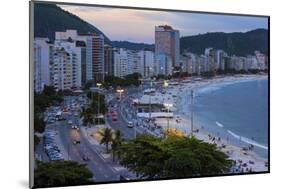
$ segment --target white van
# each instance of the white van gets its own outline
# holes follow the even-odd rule
[[[129,121],[127,127],[131,128],[135,127],[133,125],[133,122]]]

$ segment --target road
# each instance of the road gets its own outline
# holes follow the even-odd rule
[[[68,159],[82,163],[87,164],[87,167],[94,173],[94,177],[95,181],[101,182],[108,181],[115,181],[119,180],[119,173],[115,170],[112,167],[109,163],[105,161],[101,155],[97,152],[85,137],[85,136],[76,130],[71,128],[71,126],[65,121],[61,122],[58,122],[56,128],[61,138],[61,141],[69,156]],[[79,117],[74,115],[74,113],[67,115],[67,120],[72,120],[74,125],[79,125]],[[90,161],[84,161],[83,158],[84,155],[90,157]],[[72,142],[76,140],[80,140],[80,144],[75,144]]]
[[[101,154],[101,151],[89,142],[87,138],[81,132],[71,128],[71,125],[76,125],[79,127],[82,127],[80,123],[79,124],[80,119],[75,111],[71,111],[67,114],[64,114],[65,121],[58,121],[53,124],[49,126],[48,125],[49,129],[54,130],[58,133],[59,143],[58,145],[64,150],[65,158],[66,160],[70,160],[78,162],[82,164],[86,164],[89,169],[94,175],[94,179],[96,182],[117,181],[120,179],[120,174],[128,174],[129,172],[125,169],[115,169],[116,165],[120,167],[120,165],[112,162],[112,160],[105,159]],[[123,137],[127,139],[131,139],[135,137],[135,129],[127,127],[127,121],[121,115],[120,103],[123,103],[118,101],[114,97],[110,103],[112,104],[117,104],[118,119],[117,123],[112,121],[111,117],[107,117],[106,121],[108,125],[115,130],[120,129],[123,134]],[[45,159],[47,159],[42,143],[40,143],[38,147],[39,148],[38,153]],[[70,105],[75,97],[66,97],[64,101],[64,105]],[[83,158],[85,155],[91,159],[88,161],[84,161]],[[74,144],[74,141],[80,141],[80,144]],[[68,124],[68,120],[72,120],[72,124]],[[140,134],[140,132],[136,132],[136,134]]]

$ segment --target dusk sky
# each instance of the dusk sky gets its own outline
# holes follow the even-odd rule
[[[169,25],[180,31],[180,36],[186,36],[206,33],[209,32],[243,32],[259,28],[263,28],[267,29],[267,18],[263,17],[251,17],[239,16],[219,15],[196,13],[163,12],[163,11],[138,10],[130,9],[108,8],[81,6],[58,5],[63,9],[68,11],[95,26],[99,29],[112,40],[137,42],[154,43],[154,29],[156,25]]]

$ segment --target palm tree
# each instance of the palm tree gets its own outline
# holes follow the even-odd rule
[[[94,123],[94,117],[92,111],[92,109],[91,108],[87,108],[87,109],[81,112],[80,114],[80,118],[83,118],[83,122],[85,126],[86,125],[88,126]]]
[[[122,134],[120,130],[118,130],[115,132],[115,136],[112,142],[111,147],[112,151],[113,161],[115,161],[115,156],[117,152],[117,157],[120,158],[120,146],[121,146],[124,139],[122,138]]]
[[[107,147],[109,147],[109,143],[111,143],[113,139],[113,137],[112,130],[109,128],[104,128],[106,129],[102,132],[100,132],[100,134],[102,137],[101,142],[100,140],[100,144],[104,144],[106,145],[106,149],[107,153],[109,152],[109,148]]]

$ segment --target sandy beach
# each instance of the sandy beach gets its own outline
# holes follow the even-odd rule
[[[175,128],[183,132],[188,136],[191,132],[191,116],[190,112],[183,111],[183,105],[187,106],[185,101],[184,103],[182,99],[188,93],[192,90],[196,90],[200,89],[201,91],[208,90],[216,90],[222,85],[226,85],[241,82],[249,81],[253,80],[266,79],[267,75],[243,75],[239,76],[231,76],[199,81],[192,82],[183,82],[178,85],[174,86],[170,86],[165,89],[167,93],[173,95],[173,100],[175,105],[173,110],[174,112],[174,118],[169,120],[169,128]],[[244,149],[240,146],[232,144],[227,138],[223,136],[219,136],[214,133],[210,133],[207,131],[200,125],[194,123],[193,128],[193,135],[197,138],[206,142],[212,143],[216,143],[219,149],[228,155],[230,159],[234,160],[236,163],[236,165],[232,172],[255,172],[268,171],[267,163],[267,159],[262,157],[251,149],[245,149],[249,147],[245,142]],[[166,118],[157,118],[155,122],[157,125],[161,125],[163,128],[167,128],[168,122]]]

